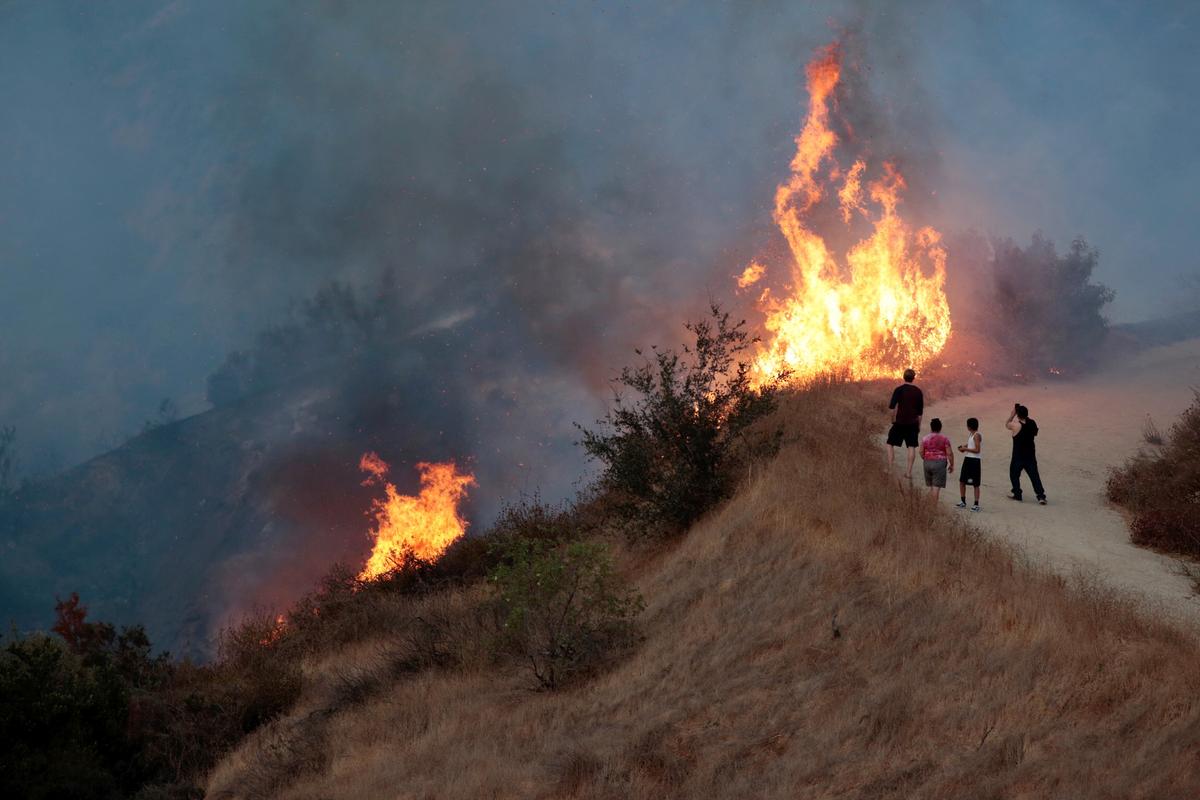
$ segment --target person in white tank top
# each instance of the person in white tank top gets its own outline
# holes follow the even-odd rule
[[[964,455],[960,472],[960,501],[957,508],[966,508],[966,487],[969,485],[974,487],[974,504],[971,510],[978,513],[981,509],[979,504],[981,479],[981,450],[982,436],[979,432],[979,424],[977,419],[973,417],[967,420],[968,437],[965,445],[958,446],[958,451]]]

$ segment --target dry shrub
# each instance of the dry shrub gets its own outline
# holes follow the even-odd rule
[[[1164,436],[1151,421],[1147,421],[1143,436],[1147,448],[1133,455],[1120,467],[1111,472],[1106,486],[1109,499],[1132,512],[1131,539],[1136,544],[1193,558],[1200,558],[1200,390],[1192,404]]]
[[[1132,543],[1165,552],[1181,554],[1193,558],[1200,558],[1200,518],[1196,518],[1200,512],[1200,508],[1189,508],[1185,506],[1143,511],[1135,515],[1130,526]]]

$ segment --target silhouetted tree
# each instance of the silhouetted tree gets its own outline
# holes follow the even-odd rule
[[[11,426],[0,427],[0,501],[11,494],[14,489],[16,466],[15,427]]]
[[[582,429],[582,443],[588,455],[604,464],[600,488],[610,491],[616,508],[627,520],[651,531],[681,530],[733,491],[738,457],[746,455],[746,434],[752,425],[775,409],[778,389],[777,381],[755,389],[752,385],[749,361],[740,359],[754,341],[745,330],[745,322],[732,323],[729,314],[713,304],[710,319],[688,324],[695,344],[683,347],[682,355],[670,349],[657,350],[639,366],[624,368],[618,382],[634,396],[629,399],[617,389],[613,406],[596,430]],[[779,441],[777,430],[756,441],[751,447],[770,449]]]
[[[1102,312],[1115,296],[1109,287],[1091,281],[1100,253],[1078,237],[1065,254],[1059,255],[1052,241],[1038,232],[1027,247],[1021,247],[1006,239],[993,241],[992,277],[994,284],[994,309],[981,309],[980,318],[987,321],[990,337],[1028,371],[1042,372],[1051,367],[1080,368],[1090,366],[1099,356],[1109,326]]]
[[[319,289],[311,298],[302,303],[287,322],[267,327],[258,334],[252,347],[230,353],[225,360],[207,379],[206,393],[209,401],[216,406],[229,404],[245,396],[270,389],[329,365],[351,363],[397,333],[397,326],[404,316],[400,311],[400,299],[390,274],[385,272],[373,293],[363,294],[344,284],[332,282]]]

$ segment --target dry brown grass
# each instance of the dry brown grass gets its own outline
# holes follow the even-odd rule
[[[1200,647],[1194,637],[1091,585],[1037,572],[886,478],[869,437],[882,418],[860,412],[865,400],[851,387],[825,387],[784,402],[789,437],[777,459],[754,474],[735,498],[666,550],[625,553],[625,566],[648,602],[642,621],[645,643],[611,671],[566,692],[530,693],[516,666],[499,669],[478,658],[458,667],[385,675],[367,696],[347,705],[330,699],[329,677],[373,658],[369,642],[312,667],[309,694],[294,714],[252,737],[212,775],[211,797],[350,798],[624,798],[699,797],[1002,798],[1176,798],[1200,796],[1200,705],[1194,685]],[[289,731],[314,747],[293,746],[294,757],[271,760]],[[469,606],[469,598],[445,593],[423,603]]]

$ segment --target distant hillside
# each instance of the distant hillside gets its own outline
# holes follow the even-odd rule
[[[156,645],[194,654],[204,654],[216,629],[231,613],[258,605],[282,605],[309,588],[336,560],[361,560],[369,548],[366,533],[371,490],[360,486],[359,455],[370,448],[389,456],[436,458],[448,455],[435,418],[436,400],[411,404],[386,387],[376,396],[352,392],[341,382],[322,374],[150,431],[61,475],[29,485],[0,514],[0,619],[21,629],[44,627],[52,620],[55,598],[77,590],[96,617],[122,624],[145,623]],[[397,453],[399,434],[412,452]],[[397,475],[398,485],[405,490],[405,475]]]
[[[1196,310],[1140,322],[1115,325],[1112,329],[1119,337],[1133,340],[1140,346],[1146,347],[1167,344],[1192,338],[1200,337],[1200,310]]]

